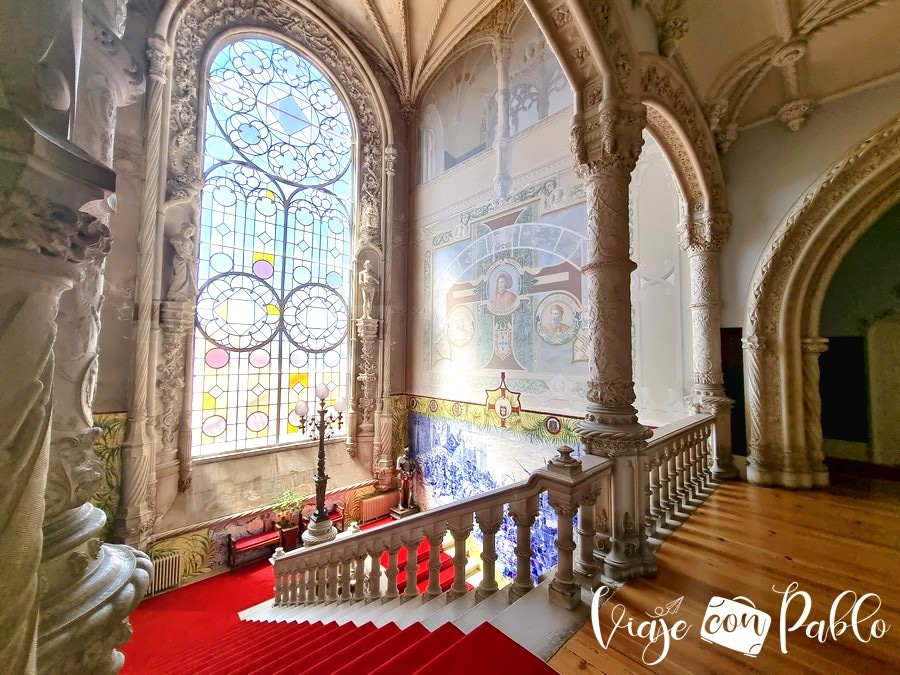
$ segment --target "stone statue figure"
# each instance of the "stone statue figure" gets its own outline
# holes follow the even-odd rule
[[[379,231],[378,216],[375,206],[371,202],[367,202],[363,205],[360,223],[359,238],[361,244],[373,243],[377,244]]]
[[[415,497],[416,475],[418,470],[417,463],[410,456],[409,451],[409,447],[405,447],[402,455],[397,460],[396,467],[398,474],[398,487],[400,494],[400,508],[405,509],[412,508],[415,504]]]
[[[184,223],[180,233],[171,237],[170,242],[175,252],[172,262],[172,271],[168,295],[168,301],[195,301],[197,294],[196,261],[193,237],[196,231],[196,227],[189,223]]]
[[[358,282],[362,293],[363,305],[363,314],[364,318],[370,318],[376,290],[379,283],[379,280],[376,274],[371,268],[371,260],[365,260],[363,264],[363,268],[358,275]]]

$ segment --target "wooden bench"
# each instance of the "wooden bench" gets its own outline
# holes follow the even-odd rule
[[[235,559],[238,554],[262,548],[272,547],[274,552],[274,548],[281,545],[281,537],[280,532],[276,529],[236,539],[230,533],[228,542],[229,564],[230,569],[235,567]]]

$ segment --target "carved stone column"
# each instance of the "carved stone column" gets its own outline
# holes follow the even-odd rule
[[[498,89],[496,93],[497,111],[497,127],[494,148],[497,160],[497,170],[494,180],[495,193],[502,199],[507,199],[512,185],[512,179],[509,171],[510,105],[509,74],[510,53],[512,40],[508,35],[500,35],[495,40],[493,46],[493,56],[497,71],[497,85]]]
[[[719,252],[727,239],[730,220],[729,215],[704,213],[694,216],[680,227],[681,246],[690,256],[693,369],[693,395],[687,400],[693,411],[716,414],[713,476],[718,480],[735,478],[739,475],[733,463],[731,439],[731,410],[734,402],[725,395],[721,362]]]
[[[604,560],[606,574],[616,579],[624,579],[655,572],[655,560],[644,530],[644,473],[639,468],[639,457],[651,432],[637,420],[631,354],[631,312],[630,275],[637,265],[629,258],[628,192],[631,175],[643,144],[642,133],[646,120],[646,108],[640,103],[623,103],[608,99],[601,102],[597,118],[584,120],[577,116],[573,124],[572,141],[580,176],[585,179],[588,198],[588,258],[582,270],[589,280],[588,330],[592,336],[592,351],[585,418],[576,425],[587,453],[614,458],[615,466],[612,483],[611,548]]]
[[[10,673],[35,673],[39,583],[38,569],[42,550],[40,531],[43,520],[45,480],[48,464],[53,358],[52,349],[56,333],[55,321],[60,293],[71,287],[77,276],[75,267],[60,259],[44,258],[36,254],[0,248],[0,405],[0,569],[0,661]],[[0,211],[6,218],[11,208],[17,210],[7,193],[0,197]],[[49,216],[46,225],[53,227]]]
[[[816,487],[827,487],[829,483],[829,475],[827,467],[823,463],[823,438],[821,422],[821,411],[819,355],[828,350],[828,339],[819,337],[811,337],[802,339],[803,377],[803,405],[806,454],[812,476],[812,484]]]
[[[169,62],[169,50],[163,38],[151,37],[148,41],[149,80],[146,101],[147,136],[145,140],[144,189],[141,207],[141,221],[138,237],[137,272],[135,278],[135,323],[133,335],[134,347],[131,390],[126,433],[122,461],[122,493],[113,528],[115,537],[126,543],[138,545],[144,543],[153,526],[155,506],[155,487],[153,431],[148,415],[148,397],[150,376],[150,334],[154,319],[154,261],[157,242],[157,219],[160,203],[159,173],[163,106]]]
[[[751,335],[742,339],[744,355],[746,401],[745,405],[748,435],[747,480],[752,483],[763,485],[772,485],[775,481],[775,473],[778,468],[773,462],[767,436],[768,426],[764,421],[763,399],[761,393],[765,384],[763,378],[765,361],[772,358],[769,348],[769,341],[763,336]]]
[[[381,241],[388,242],[383,251],[384,261],[382,317],[384,321],[379,350],[382,355],[380,373],[380,394],[375,417],[375,434],[373,452],[373,476],[378,479],[378,488],[383,491],[393,487],[394,464],[393,441],[393,422],[391,404],[391,372],[392,354],[394,341],[391,337],[392,323],[394,284],[395,274],[391,273],[396,260],[393,242],[394,235],[393,228],[395,167],[397,156],[397,149],[389,144],[384,151],[384,187],[383,196],[385,215]],[[405,258],[401,258],[400,264],[405,264]]]

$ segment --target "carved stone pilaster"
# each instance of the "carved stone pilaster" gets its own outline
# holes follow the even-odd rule
[[[748,428],[748,438],[747,477],[748,481],[759,484],[768,485],[773,484],[775,467],[772,462],[771,454],[766,434],[770,425],[765,418],[761,393],[764,385],[763,375],[766,370],[765,361],[771,358],[768,341],[764,336],[750,335],[742,340],[744,352],[746,404],[746,417]]]
[[[823,437],[821,423],[821,409],[819,355],[828,350],[828,339],[819,337],[803,338],[801,343],[802,355],[804,433],[806,455],[813,478],[813,486],[826,487],[829,481],[827,468],[823,463]]]
[[[357,379],[360,383],[359,395],[356,406],[359,422],[360,434],[371,434],[374,429],[374,421],[373,416],[377,398],[377,382],[378,378],[376,348],[378,332],[379,320],[371,318],[361,318],[356,320],[357,334],[360,344],[360,357],[357,370]]]
[[[180,489],[185,489],[190,483],[190,444],[181,446],[182,427],[187,422],[189,435],[190,420],[184,418],[184,395],[188,372],[192,372],[192,363],[188,356],[194,323],[194,302],[170,300],[161,303],[160,316],[162,333],[162,349],[157,376],[157,409],[156,424],[159,441],[159,451],[156,467],[161,468],[180,463]]]

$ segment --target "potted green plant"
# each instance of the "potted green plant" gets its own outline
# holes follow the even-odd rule
[[[282,546],[286,551],[292,550],[296,547],[299,534],[299,523],[298,518],[303,501],[303,497],[299,495],[291,489],[286,489],[278,498],[273,506],[277,529],[281,530]]]

